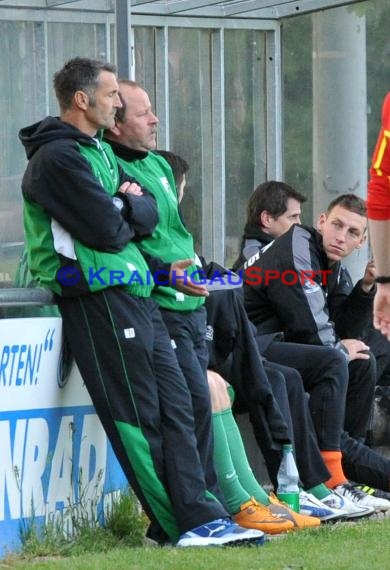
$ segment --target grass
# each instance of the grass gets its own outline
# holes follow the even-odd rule
[[[64,513],[65,517],[50,517],[44,525],[37,523],[33,517],[28,521],[20,524],[21,555],[17,556],[11,556],[0,562],[0,568],[7,568],[11,564],[29,561],[31,564],[47,558],[51,560],[61,559],[69,561],[73,557],[91,553],[98,554],[120,547],[127,548],[142,546],[149,521],[140,508],[138,501],[132,491],[128,489],[123,491],[106,510],[104,527],[101,525],[97,517],[93,514],[94,508],[83,501],[77,504],[72,504],[65,508]],[[72,523],[71,531],[66,523],[70,518]]]
[[[389,563],[388,544],[390,529],[390,518],[386,519],[361,521],[322,526],[318,529],[297,532],[280,539],[274,539],[261,547],[179,549],[175,548],[142,547],[116,546],[111,548],[106,552],[102,552],[99,543],[99,536],[95,535],[95,552],[85,553],[80,555],[35,557],[27,556],[12,556],[0,561],[0,570],[13,568],[35,570],[47,569],[86,570],[170,570],[237,570],[364,570],[368,569],[373,570],[387,568]]]

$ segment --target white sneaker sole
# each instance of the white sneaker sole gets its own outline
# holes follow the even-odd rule
[[[265,535],[262,536],[249,538],[236,539],[228,538],[225,539],[208,537],[192,537],[184,538],[179,541],[176,546],[179,547],[194,547],[229,546],[236,546],[253,545],[258,546],[262,545],[265,541]]]

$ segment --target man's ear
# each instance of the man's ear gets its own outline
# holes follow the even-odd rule
[[[270,225],[270,220],[272,217],[268,211],[267,210],[263,210],[259,215],[259,220],[260,226],[266,229],[269,229]]]
[[[89,98],[87,94],[83,91],[79,90],[74,93],[74,97],[73,97],[75,105],[80,109],[85,111],[88,107],[89,103]]]
[[[367,230],[363,235],[359,243],[356,247],[355,249],[360,249],[363,245],[367,239]]]
[[[317,221],[316,227],[318,232],[321,233],[325,222],[326,222],[327,217],[326,213],[321,213],[318,218]]]

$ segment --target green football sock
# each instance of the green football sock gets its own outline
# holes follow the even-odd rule
[[[331,491],[327,488],[325,484],[322,483],[312,488],[306,490],[307,492],[312,494],[319,500],[321,500],[331,494]]]
[[[235,397],[235,392],[233,387],[229,384],[227,388],[227,390],[231,403],[231,405],[233,405]]]
[[[217,474],[219,484],[231,514],[239,512],[241,505],[251,499],[250,496],[245,490],[241,484],[233,463],[230,452],[230,448],[225,431],[224,424],[222,417],[225,412],[216,412],[212,414],[214,438],[214,462]]]
[[[250,496],[255,498],[258,502],[264,505],[268,505],[269,501],[268,496],[255,477],[247,457],[244,445],[242,440],[241,433],[236,422],[231,409],[229,408],[220,413],[223,423],[231,458],[241,484],[245,490]]]

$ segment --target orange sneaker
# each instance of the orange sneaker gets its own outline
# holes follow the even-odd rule
[[[295,525],[292,521],[287,519],[282,515],[272,513],[269,508],[260,504],[253,497],[250,500],[241,505],[240,512],[234,515],[233,518],[235,523],[242,527],[247,528],[260,530],[268,534],[279,534],[293,530]]]
[[[281,516],[290,521],[294,524],[295,529],[303,529],[310,528],[319,527],[321,523],[320,519],[310,516],[302,515],[296,512],[291,509],[284,503],[280,501],[274,493],[270,493],[269,496],[270,504],[268,508],[273,513],[277,515]]]

